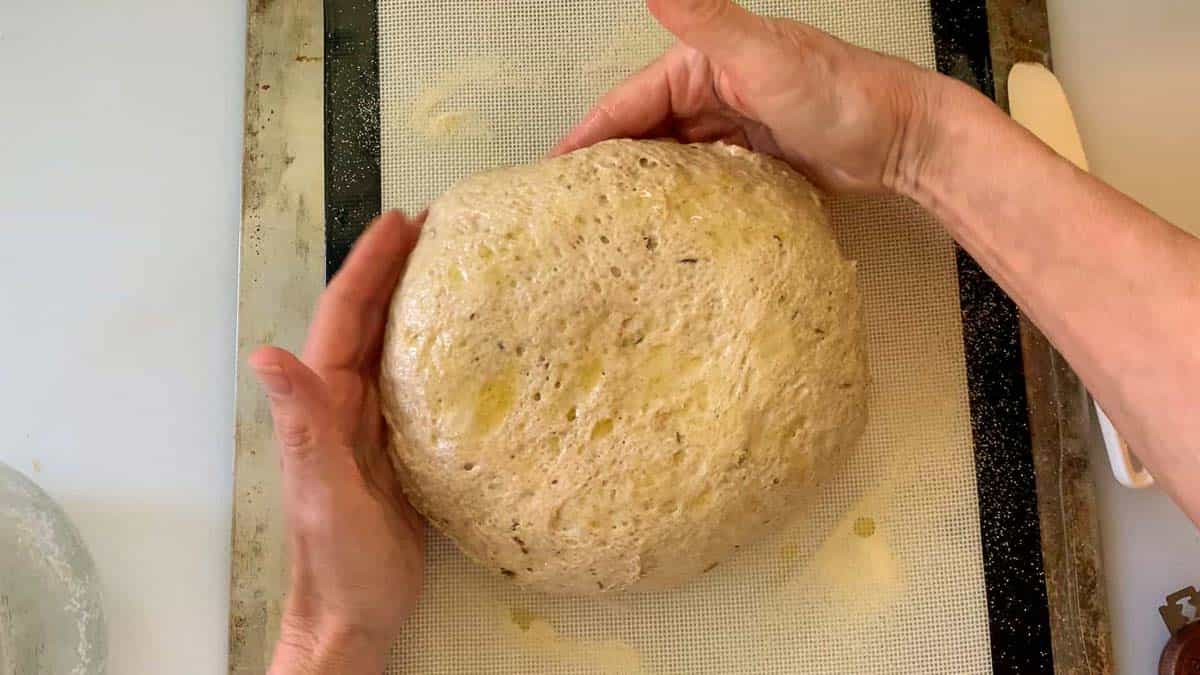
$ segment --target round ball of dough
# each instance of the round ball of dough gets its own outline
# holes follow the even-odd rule
[[[840,254],[812,186],[779,161],[730,145],[614,140],[536,164],[486,172],[464,180],[435,202],[392,304],[382,363],[381,389],[401,481],[414,506],[477,562],[547,593],[579,594],[674,587],[700,574],[796,512],[801,497],[839,465],[864,428],[867,379],[855,266]]]

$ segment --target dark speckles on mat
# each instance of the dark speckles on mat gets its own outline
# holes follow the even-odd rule
[[[327,278],[335,273],[363,228],[382,208],[381,190],[378,49],[374,3],[370,0],[347,0],[334,5],[340,19],[326,22],[325,45],[325,86],[326,244]]]
[[[976,466],[982,548],[994,671],[998,673],[1024,673],[1053,672],[1047,599],[1032,450],[1021,353],[1018,314],[1014,304],[965,253],[959,251],[958,260],[963,331]]]

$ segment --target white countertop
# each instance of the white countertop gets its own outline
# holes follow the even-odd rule
[[[0,289],[0,410],[0,459],[29,474],[64,505],[93,552],[105,586],[110,632],[110,673],[226,673],[233,416],[233,376],[245,17],[245,3],[113,0],[98,5],[60,0],[10,0],[0,5]],[[1094,171],[1173,220],[1200,233],[1200,39],[1200,4],[1175,0],[1050,0],[1057,70],[1073,100]],[[1200,536],[1159,492],[1123,490],[1096,464],[1119,673],[1152,673],[1166,635],[1155,610],[1165,593],[1199,581]]]
[[[0,368],[0,459],[25,472],[61,503],[81,531],[101,573],[110,638],[110,674],[225,674],[232,478],[233,372],[239,218],[245,2],[4,0],[0,4]]]

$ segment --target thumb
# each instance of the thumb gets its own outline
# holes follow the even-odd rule
[[[277,441],[280,447],[282,461],[286,470],[290,466],[319,464],[325,457],[321,445],[327,430],[328,410],[323,391],[323,380],[289,352],[273,347],[263,347],[254,352],[247,360],[260,384],[267,393]]]
[[[682,42],[704,54],[715,61],[731,61],[763,43],[766,26],[765,20],[742,7],[732,0],[647,0],[648,8],[662,26],[672,33]]]

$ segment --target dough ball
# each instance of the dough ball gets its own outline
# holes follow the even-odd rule
[[[480,564],[546,593],[580,594],[673,587],[692,579],[797,512],[803,496],[840,464],[864,428],[867,380],[855,266],[840,254],[812,186],[777,160],[730,145],[615,140],[537,163],[468,177],[435,202],[391,307],[381,375],[385,414],[393,435],[396,468],[414,506]]]

